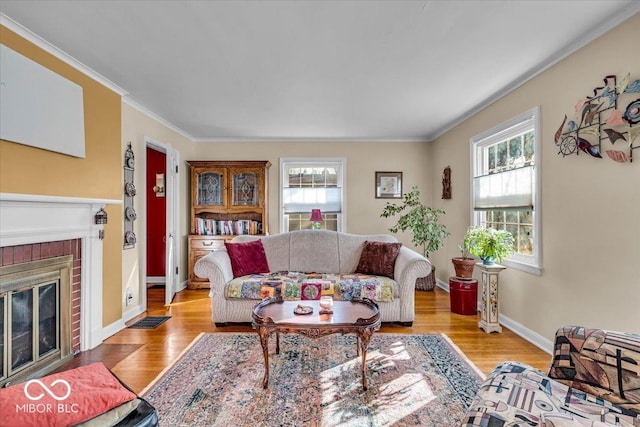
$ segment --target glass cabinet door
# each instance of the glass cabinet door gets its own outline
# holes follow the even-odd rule
[[[232,206],[258,206],[259,202],[260,175],[258,172],[246,171],[232,172]]]
[[[196,198],[197,196],[196,204],[198,205],[221,206],[225,204],[224,192],[225,190],[224,174],[220,172],[205,172],[197,174],[197,191]]]

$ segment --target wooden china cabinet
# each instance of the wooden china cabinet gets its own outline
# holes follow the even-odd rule
[[[270,161],[187,161],[190,167],[191,189],[191,229],[189,237],[189,268],[188,289],[210,288],[208,279],[197,277],[192,270],[196,261],[210,252],[223,247],[225,242],[240,234],[268,235],[268,170],[271,165]]]

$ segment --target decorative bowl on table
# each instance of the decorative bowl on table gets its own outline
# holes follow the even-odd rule
[[[298,304],[294,310],[294,314],[301,315],[305,315],[312,314],[313,312],[313,307],[311,306],[307,306],[299,304]]]

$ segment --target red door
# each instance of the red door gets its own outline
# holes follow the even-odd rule
[[[166,207],[165,188],[153,190],[157,183],[157,175],[162,174],[163,181],[166,173],[166,157],[165,153],[157,151],[151,148],[147,147],[146,151],[147,161],[146,191],[147,203],[147,277],[165,277],[166,273]]]

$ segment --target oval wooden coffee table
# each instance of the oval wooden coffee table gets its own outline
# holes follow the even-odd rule
[[[293,333],[312,338],[316,338],[337,333],[345,334],[352,333],[357,335],[357,354],[362,356],[362,381],[363,389],[367,391],[368,385],[366,374],[366,356],[370,339],[374,332],[380,328],[381,323],[379,310],[377,304],[367,299],[355,299],[351,301],[334,301],[332,314],[320,314],[319,301],[312,300],[294,301],[285,301],[280,297],[265,298],[253,308],[252,325],[259,335],[265,362],[265,374],[263,380],[263,389],[268,388],[269,370],[269,361],[268,346],[269,338],[272,334],[276,333],[276,354],[279,354],[279,333],[288,334]],[[314,310],[311,314],[296,315],[293,310],[299,305],[311,306]]]

